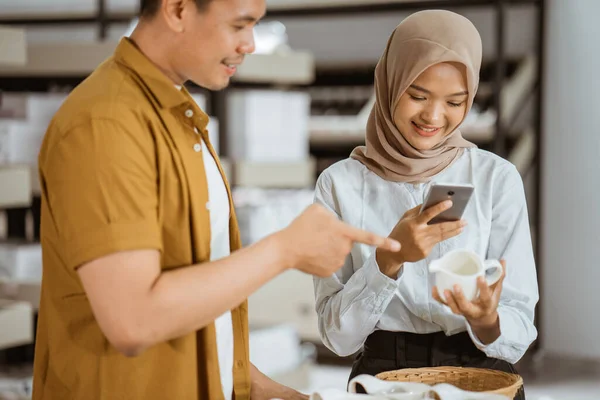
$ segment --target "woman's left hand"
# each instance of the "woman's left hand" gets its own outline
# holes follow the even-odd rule
[[[506,265],[504,260],[501,260],[503,271],[501,278],[493,286],[488,286],[484,277],[478,277],[477,284],[480,292],[479,297],[472,301],[468,301],[465,297],[459,285],[455,285],[454,292],[447,290],[443,293],[447,301],[445,303],[440,296],[437,287],[434,287],[432,294],[434,299],[443,304],[449,306],[453,313],[464,316],[472,328],[490,329],[498,326],[498,315],[497,310],[502,290],[502,286],[506,273]]]

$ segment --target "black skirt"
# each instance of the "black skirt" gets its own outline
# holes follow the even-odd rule
[[[476,347],[466,332],[450,336],[446,336],[443,332],[428,334],[419,334],[400,332],[376,331],[367,338],[362,352],[358,354],[353,364],[350,379],[362,374],[375,375],[382,372],[407,368],[416,368],[446,366],[475,367],[502,371],[517,374],[513,365],[505,361],[488,357]],[[524,388],[521,388],[514,400],[525,400]]]

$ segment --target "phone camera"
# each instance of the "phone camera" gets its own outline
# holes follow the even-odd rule
[[[449,191],[448,194],[450,196],[452,196],[456,193],[453,191]]]

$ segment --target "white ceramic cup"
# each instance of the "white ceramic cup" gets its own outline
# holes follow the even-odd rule
[[[461,288],[466,299],[470,301],[474,300],[479,296],[479,292],[477,284],[477,278],[481,276],[485,277],[488,285],[493,285],[501,278],[503,271],[501,263],[497,260],[483,260],[475,253],[469,250],[454,250],[449,252],[439,259],[432,262],[429,267],[429,272],[435,274],[435,284],[442,300],[446,301],[444,291],[449,289],[453,294],[454,290],[454,285],[458,284]]]

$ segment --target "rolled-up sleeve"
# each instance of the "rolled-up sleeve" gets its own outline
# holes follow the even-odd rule
[[[40,157],[40,171],[42,186],[46,196],[45,212],[53,219],[59,239],[66,250],[64,263],[70,268],[75,269],[89,261],[115,252],[136,249],[161,249],[161,234],[158,218],[157,172],[154,145],[150,134],[136,129],[129,129],[127,124],[117,119],[93,119],[80,123],[63,134],[59,141]]]
[[[535,307],[539,298],[536,269],[532,245],[525,195],[522,180],[517,170],[513,167],[503,178],[498,187],[493,207],[491,232],[487,258],[492,259],[504,259],[506,263],[506,275],[498,308],[499,320],[501,335],[492,343],[485,345],[478,339],[467,322],[467,329],[475,345],[488,356],[514,363],[521,359],[531,344],[537,337],[537,330],[534,324]]]

